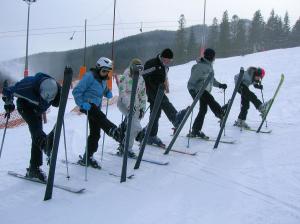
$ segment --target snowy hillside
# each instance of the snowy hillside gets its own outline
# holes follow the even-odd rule
[[[189,149],[186,148],[187,138],[179,137],[174,145],[174,149],[198,152],[196,156],[184,155],[172,152],[168,155],[163,155],[163,151],[153,147],[146,148],[144,157],[162,161],[169,161],[169,165],[164,166],[142,163],[138,171],[133,170],[134,161],[129,160],[128,173],[135,177],[120,185],[119,178],[109,175],[109,171],[120,174],[121,170],[121,159],[108,154],[116,149],[118,143],[106,136],[104,157],[102,163],[103,171],[88,169],[88,182],[84,181],[84,168],[69,164],[70,180],[66,180],[66,169],[64,164],[58,161],[57,165],[55,183],[71,186],[83,187],[87,189],[85,193],[78,195],[55,189],[52,200],[44,202],[43,198],[45,190],[44,186],[6,175],[9,169],[24,174],[29,162],[31,140],[27,126],[23,126],[13,129],[8,129],[0,162],[0,223],[45,224],[76,223],[149,224],[159,223],[164,224],[214,224],[218,223],[239,224],[300,224],[300,152],[299,147],[300,115],[300,47],[287,49],[277,50],[249,55],[216,60],[214,67],[217,80],[227,83],[229,87],[226,91],[226,101],[231,96],[234,85],[233,76],[239,72],[240,67],[259,66],[266,70],[266,75],[263,81],[265,99],[271,98],[280,78],[280,73],[285,73],[285,81],[281,90],[268,117],[268,128],[273,130],[271,134],[259,134],[247,131],[241,131],[232,125],[240,110],[240,95],[237,95],[227,122],[225,139],[236,139],[236,144],[220,144],[217,150],[213,150],[213,142],[205,142],[198,140],[191,140]],[[68,156],[69,161],[76,161],[83,152],[85,145],[85,130],[86,116],[69,113],[75,104],[71,94],[66,111],[65,119]],[[170,88],[169,98],[176,108],[181,109],[192,103],[186,87],[193,61],[183,65],[172,67],[169,72]],[[209,109],[202,130],[209,136],[216,137],[219,129],[218,121]],[[159,136],[166,143],[170,142],[171,124],[163,113],[160,121]],[[251,104],[248,116],[248,124],[254,128],[258,127],[260,120],[259,114]],[[121,115],[116,106],[109,106],[109,117],[116,125],[121,121]],[[45,130],[50,131],[56,121],[57,109],[51,108]],[[213,94],[219,103],[223,104],[223,92],[214,88]],[[63,138],[61,138],[58,160],[64,159],[64,149]],[[102,137],[99,142],[99,149],[95,156],[100,161]],[[189,125],[186,124],[180,136],[187,134]],[[148,122],[148,113],[143,120],[143,125]],[[259,90],[253,89],[256,94],[261,97]],[[45,162],[43,169],[49,170]]]

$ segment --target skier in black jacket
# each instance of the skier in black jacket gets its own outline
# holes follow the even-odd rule
[[[150,104],[150,116],[152,114],[155,98],[160,84],[164,84],[166,94],[169,93],[169,86],[167,74],[169,69],[169,65],[172,61],[173,57],[173,53],[171,49],[167,48],[162,51],[161,54],[157,55],[156,57],[149,60],[145,63],[144,68],[143,76],[145,81],[146,87],[146,92],[148,97],[148,101]],[[169,101],[168,97],[164,94],[162,101],[154,122],[147,144],[154,144],[165,148],[165,144],[157,137],[159,119],[161,114],[161,110],[163,110],[168,118],[172,123],[175,128],[179,125],[186,111],[186,109],[178,112],[174,107]]]
[[[47,178],[45,173],[40,168],[43,162],[43,157],[42,150],[48,157],[51,153],[54,135],[54,129],[47,135],[43,132],[42,115],[51,106],[58,107],[60,98],[61,86],[50,76],[43,73],[38,73],[34,76],[26,77],[12,86],[3,88],[3,96],[2,98],[5,103],[4,108],[6,112],[6,116],[10,116],[10,114],[15,108],[14,101],[14,97],[17,97],[17,110],[28,125],[32,140],[31,153],[30,165],[25,176],[32,178],[36,178],[42,181],[46,181]]]

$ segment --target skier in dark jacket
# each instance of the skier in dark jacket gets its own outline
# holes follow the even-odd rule
[[[150,104],[150,117],[153,110],[154,103],[157,92],[160,84],[164,84],[165,92],[168,93],[169,91],[169,86],[167,74],[169,69],[169,65],[172,61],[173,57],[173,53],[171,49],[167,48],[162,51],[161,54],[157,55],[156,57],[149,60],[145,63],[143,76],[145,81],[146,86],[146,90],[148,101]],[[159,119],[161,114],[161,110],[163,110],[175,128],[179,125],[186,111],[187,110],[183,110],[178,112],[175,108],[169,101],[168,97],[164,94],[162,101],[154,122],[148,141],[148,144],[155,144],[159,146],[165,147],[165,145],[157,136]]]
[[[43,73],[38,73],[34,76],[26,77],[12,86],[3,88],[3,100],[5,103],[4,108],[6,112],[6,116],[9,116],[11,112],[15,109],[14,100],[14,96],[17,97],[17,110],[28,125],[32,140],[31,153],[30,165],[27,169],[26,177],[35,178],[45,182],[47,178],[45,173],[40,168],[43,162],[43,157],[42,150],[49,157],[52,149],[54,133],[54,129],[47,135],[43,132],[42,115],[50,106],[58,107],[60,98],[61,86],[50,76]]]
[[[208,105],[217,118],[222,119],[225,113],[225,109],[220,106],[218,102],[216,102],[214,98],[211,94],[212,86],[217,87],[225,90],[228,85],[219,83],[214,77],[214,71],[212,65],[215,59],[215,50],[208,48],[204,51],[204,57],[199,60],[191,69],[191,75],[187,87],[189,92],[193,99],[196,97],[197,93],[202,86],[209,74],[212,73],[213,77],[204,91],[200,99],[200,109],[198,114],[193,124],[191,133],[189,133],[190,137],[209,138],[201,131],[203,125],[204,119],[207,112]]]
[[[261,102],[253,92],[249,90],[249,86],[252,85],[256,88],[262,90],[264,86],[260,83],[265,75],[265,71],[263,68],[255,67],[249,67],[245,72],[240,86],[238,92],[241,96],[241,110],[239,114],[238,119],[235,123],[234,125],[240,127],[247,129],[250,129],[250,127],[245,121],[247,116],[248,110],[250,106],[250,102],[254,105],[257,110],[260,111],[261,115],[263,116],[271,101],[268,101],[264,103]],[[237,74],[235,77],[235,82],[237,82],[238,76]]]
[[[106,115],[101,111],[102,97],[104,96],[108,98],[108,99],[112,98],[112,93],[107,87],[107,81],[109,72],[112,70],[112,61],[106,57],[102,57],[97,61],[95,69],[94,67],[84,75],[83,78],[73,90],[73,95],[76,103],[80,108],[81,111],[87,114],[89,123],[90,131],[90,135],[88,136],[88,140],[87,149],[88,155],[84,154],[84,156],[77,162],[82,165],[86,165],[86,158],[87,160],[87,165],[91,166],[94,168],[101,168],[100,164],[93,158],[93,154],[97,151],[98,147],[98,142],[100,138],[100,130],[103,129],[105,133],[109,136],[114,138],[117,142],[121,143],[123,137],[122,134],[121,129],[117,128],[117,126],[107,119]]]

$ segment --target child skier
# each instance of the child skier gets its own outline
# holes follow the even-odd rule
[[[252,85],[256,88],[262,90],[263,88],[263,84],[262,86],[261,81],[265,75],[265,71],[263,68],[255,67],[249,67],[245,72],[240,86],[238,92],[241,96],[241,110],[239,114],[238,119],[236,120],[234,125],[240,127],[247,129],[250,129],[250,127],[245,121],[247,116],[248,110],[250,106],[250,102],[254,105],[256,109],[260,112],[263,117],[271,101],[270,100],[264,103],[261,102],[253,92],[249,90],[249,86]],[[235,77],[235,82],[237,82],[238,77],[238,73]]]
[[[134,105],[134,113],[132,118],[131,131],[130,139],[129,141],[128,156],[134,158],[136,157],[135,153],[132,150],[134,140],[142,129],[140,122],[144,115],[146,108],[146,103],[147,99],[145,83],[143,77],[140,75],[138,81],[135,100]],[[140,59],[134,58],[131,62],[129,66],[120,77],[119,82],[119,96],[117,105],[124,116],[125,114],[125,120],[128,120],[127,117],[129,114],[131,94],[132,94],[132,85],[133,81],[134,67],[138,68],[140,73],[143,71],[143,67],[142,63]],[[118,148],[120,156],[124,151],[124,147],[125,143],[125,138]]]
[[[209,138],[201,131],[203,125],[204,119],[207,112],[208,105],[217,118],[222,119],[225,113],[225,107],[223,108],[216,102],[214,98],[211,94],[212,86],[220,88],[225,90],[228,85],[219,83],[214,77],[214,71],[212,65],[215,59],[215,50],[208,48],[204,51],[204,57],[200,58],[200,60],[193,66],[191,70],[191,75],[187,87],[189,92],[193,99],[196,97],[197,93],[210,73],[213,73],[213,77],[200,98],[200,109],[196,118],[193,124],[191,133],[189,133],[189,136],[192,137]]]
[[[90,133],[87,140],[87,156],[85,152],[83,156],[78,162],[81,165],[86,165],[86,158],[87,160],[87,165],[96,168],[101,168],[100,164],[93,158],[93,154],[97,151],[98,147],[98,142],[100,138],[100,130],[103,129],[105,133],[109,136],[114,138],[118,142],[122,142],[122,134],[120,129],[114,124],[108,120],[106,116],[101,110],[102,97],[105,96],[109,99],[112,98],[112,93],[107,87],[106,82],[108,78],[108,74],[112,69],[112,61],[105,57],[101,57],[97,62],[95,68],[90,69],[83,77],[83,78],[74,89],[72,92],[76,103],[80,108],[80,110],[86,114],[89,124]]]
[[[60,98],[61,86],[49,75],[42,73],[38,73],[34,76],[30,76],[23,79],[12,86],[3,88],[3,96],[2,98],[5,103],[4,108],[6,112],[6,116],[10,116],[10,113],[15,109],[14,100],[14,96],[17,97],[17,109],[19,113],[28,125],[32,140],[31,151],[31,155],[29,168],[27,168],[26,176],[30,178],[35,178],[43,181],[47,181],[47,176],[40,168],[43,163],[43,152],[49,157],[52,149],[54,133],[54,129],[47,135],[43,132],[42,115],[51,105],[58,108]]]

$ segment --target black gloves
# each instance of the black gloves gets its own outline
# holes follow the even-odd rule
[[[263,86],[264,85],[260,84],[255,83],[254,85],[254,89],[255,88],[262,90],[263,90]]]
[[[143,118],[145,113],[143,109],[140,109],[139,115],[139,119],[142,119]]]
[[[224,91],[227,87],[227,84],[219,84],[219,88],[224,89]]]

